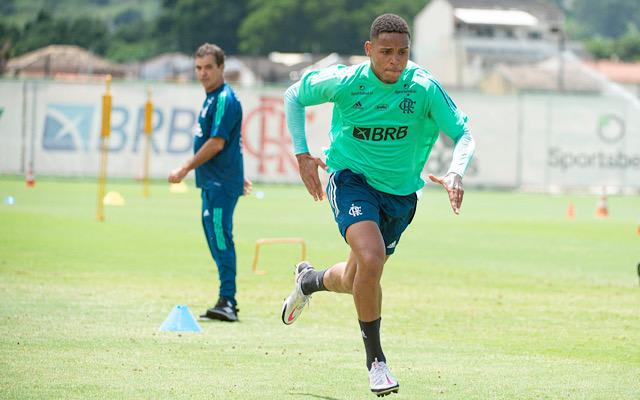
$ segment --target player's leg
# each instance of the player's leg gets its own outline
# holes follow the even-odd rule
[[[349,244],[356,259],[356,271],[353,282],[353,295],[366,354],[366,365],[369,372],[369,381],[371,391],[380,396],[399,391],[399,384],[386,365],[386,358],[382,349],[380,338],[382,291],[380,281],[387,258],[384,240],[378,224],[371,221],[363,221],[352,225],[347,229],[346,236]]]
[[[324,272],[323,277],[323,286],[329,291],[339,293],[352,294],[353,282],[357,267],[356,257],[351,251],[347,260],[347,261],[340,262],[335,264]]]
[[[347,229],[346,238],[356,261],[356,265],[353,283],[352,292],[358,316],[361,321],[372,321],[380,318],[380,305],[382,293],[380,282],[384,265],[386,259],[384,242],[377,223],[370,221],[362,221],[352,225]]]
[[[311,294],[317,291],[331,290],[341,293],[351,293],[353,278],[356,272],[355,264],[357,259],[351,256],[346,262],[339,263],[326,270],[315,270],[308,261],[300,262],[295,268],[294,290],[284,300],[281,314],[283,323],[290,324],[296,320],[308,302]],[[345,237],[347,228],[354,223],[364,220],[377,220],[378,216],[375,197],[370,193],[364,177],[349,170],[342,170],[331,175],[327,188],[327,197],[334,213],[335,218],[342,236]],[[328,282],[334,286],[329,288],[325,287],[324,282]],[[330,274],[325,277],[326,272]]]
[[[205,189],[203,193],[203,203],[207,206],[203,208],[203,223],[210,251],[217,265],[220,284],[219,289],[219,297],[215,306],[207,310],[205,317],[227,321],[237,321],[236,282],[236,256],[232,230],[233,213],[237,202],[237,197],[228,195],[219,189]]]

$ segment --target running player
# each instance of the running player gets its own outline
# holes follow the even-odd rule
[[[396,249],[401,235],[413,218],[417,201],[416,191],[424,185],[420,175],[441,130],[454,141],[453,158],[448,172],[442,177],[429,176],[431,180],[441,185],[447,190],[453,213],[459,214],[463,196],[462,178],[472,158],[475,143],[467,127],[467,118],[428,71],[409,61],[410,34],[407,23],[395,14],[384,14],[373,20],[369,39],[363,46],[369,61],[348,67],[340,65],[308,73],[285,92],[285,108],[288,127],[292,136],[301,178],[314,200],[321,200],[324,196],[317,169],[322,168],[331,172],[326,194],[341,234],[351,248],[348,259],[325,270],[316,270],[307,261],[296,265],[294,290],[284,301],[281,318],[285,324],[291,324],[298,318],[313,292],[322,291],[352,294],[366,351],[366,361],[371,391],[380,396],[399,391],[399,384],[390,371],[380,341],[381,306],[382,296],[380,281],[385,262]],[[334,104],[330,135],[331,144],[326,153],[326,165],[320,158],[310,155],[306,144],[304,107],[327,102]]]

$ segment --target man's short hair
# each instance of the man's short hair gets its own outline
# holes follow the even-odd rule
[[[404,19],[399,16],[395,14],[387,13],[379,16],[374,20],[371,26],[370,33],[370,40],[378,38],[379,34],[384,32],[391,33],[400,33],[407,34],[410,38],[410,33],[408,25]]]
[[[195,53],[195,58],[204,57],[208,55],[212,55],[215,61],[218,66],[224,64],[225,56],[224,52],[221,48],[216,45],[208,43],[205,43],[199,47]]]

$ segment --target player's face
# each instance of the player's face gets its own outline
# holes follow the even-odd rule
[[[407,34],[392,32],[383,32],[376,38],[371,41],[365,42],[365,53],[370,57],[371,67],[376,76],[382,81],[386,83],[395,83],[398,79],[407,64],[409,56],[409,37]]]
[[[214,55],[206,55],[203,57],[196,57],[195,62],[195,70],[197,79],[200,81],[206,92],[210,92],[214,90],[222,84],[224,80],[223,77],[224,64],[219,66],[215,62]]]

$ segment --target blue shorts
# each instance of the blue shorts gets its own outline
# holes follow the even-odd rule
[[[327,197],[331,206],[341,234],[346,239],[346,232],[348,227],[357,222],[368,220],[373,221],[378,225],[383,237],[387,255],[392,255],[401,235],[411,222],[415,214],[417,202],[417,197],[415,193],[404,196],[389,194],[376,190],[367,183],[364,175],[355,173],[350,170],[346,169],[331,174],[327,188]]]

